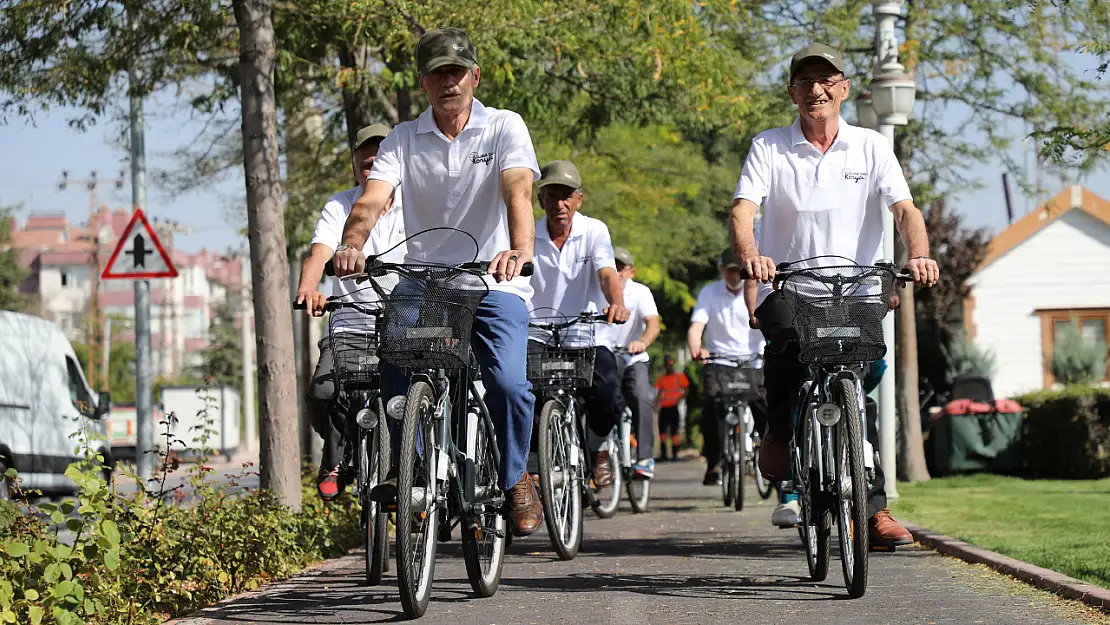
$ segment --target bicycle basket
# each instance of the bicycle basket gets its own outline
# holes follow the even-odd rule
[[[531,348],[527,355],[527,376],[534,389],[557,387],[586,387],[591,383],[594,367],[595,350],[591,347],[579,348],[546,347],[541,349]]]
[[[782,282],[781,289],[798,335],[801,361],[818,364],[842,364],[847,365],[873,361],[883,357],[886,352],[882,326],[883,319],[889,311],[888,302],[894,294],[894,272],[888,268],[865,266],[836,266],[796,270]]]
[[[478,306],[489,290],[481,276],[455,268],[414,264],[391,267],[370,277],[374,288],[386,303],[380,323],[378,354],[382,361],[406,369],[438,369],[459,370],[467,367],[473,321]]]
[[[751,399],[758,397],[760,388],[762,384],[762,370],[753,368],[746,363],[740,363],[740,366],[730,366],[718,364],[705,369],[706,376],[712,378],[721,397]]]
[[[378,369],[379,359],[377,354],[378,342],[376,322],[381,309],[381,302],[348,302],[330,312],[328,323],[329,341],[332,350],[335,376],[340,388],[344,390],[362,390],[376,388],[379,384]]]

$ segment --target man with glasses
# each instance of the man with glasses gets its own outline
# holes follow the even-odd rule
[[[843,53],[818,42],[799,50],[791,59],[789,94],[799,113],[793,125],[763,132],[754,139],[739,179],[730,220],[730,238],[749,276],[762,282],[751,308],[768,343],[765,353],[765,376],[769,431],[761,444],[759,468],[768,479],[786,479],[790,470],[791,401],[805,380],[807,366],[800,361],[797,334],[782,294],[771,289],[777,261],[795,261],[821,256],[840,256],[812,261],[818,265],[856,264],[872,265],[881,258],[883,239],[883,210],[890,210],[908,250],[908,267],[916,283],[931,287],[939,279],[939,268],[929,256],[929,243],[922,214],[915,205],[900,166],[887,140],[877,132],[849,125],[840,116],[840,109],[850,90]],[[885,509],[871,511],[869,530],[872,544],[890,546],[911,541],[909,534]],[[757,235],[754,219],[762,204],[762,212]]]

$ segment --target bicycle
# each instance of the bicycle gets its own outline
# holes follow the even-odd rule
[[[733,506],[736,511],[742,511],[744,504],[744,475],[748,469],[754,473],[757,488],[764,499],[770,497],[771,485],[762,476],[758,469],[757,454],[759,434],[755,430],[754,418],[748,404],[758,398],[762,383],[760,370],[755,367],[758,357],[710,353],[708,359],[719,365],[706,370],[708,376],[713,377],[721,394],[716,399],[724,405],[724,430],[721,442],[722,490],[723,503],[726,507]]]
[[[332,424],[341,435],[343,444],[343,466],[347,472],[355,473],[354,495],[361,506],[360,521],[366,544],[364,567],[368,585],[373,586],[380,584],[383,573],[389,571],[388,510],[369,498],[370,491],[385,478],[389,456],[388,434],[379,417],[384,414],[379,389],[378,360],[374,353],[377,345],[376,322],[381,313],[380,303],[352,300],[358,291],[344,295],[329,297],[323,310],[328,314],[328,328],[336,385],[336,407],[340,406],[340,398],[347,399],[347,410],[334,410],[331,415]],[[305,310],[306,302],[293,304],[294,310]]]
[[[530,334],[543,342],[531,341],[527,359],[528,377],[541,409],[536,423],[537,455],[541,502],[544,518],[553,547],[560,559],[569,560],[575,558],[581,545],[583,526],[583,497],[600,518],[609,518],[615,513],[619,500],[620,467],[617,463],[617,447],[611,433],[602,444],[601,449],[609,451],[610,469],[614,479],[609,495],[602,501],[597,494],[603,490],[594,488],[592,456],[584,453],[582,443],[588,431],[580,393],[592,383],[596,351],[593,342],[593,323],[607,321],[607,315],[582,313],[576,317],[535,317],[529,321]],[[572,327],[575,337],[567,342]]]
[[[490,262],[474,261],[454,265],[380,262],[377,256],[367,256],[367,272],[345,278],[368,281],[384,302],[377,354],[381,361],[405,372],[410,380],[407,394],[389,399],[385,414],[402,422],[397,478],[396,537],[398,582],[403,610],[408,618],[422,617],[430,600],[440,526],[461,525],[464,560],[470,585],[478,597],[491,597],[499,588],[507,533],[507,498],[498,484],[499,451],[493,423],[477,385],[477,362],[469,342],[477,307],[490,290],[484,279]],[[521,275],[532,275],[532,263],[525,263]]]
[[[636,476],[634,468],[638,455],[638,439],[632,433],[635,426],[633,422],[633,414],[630,407],[626,405],[619,419],[616,431],[609,436],[615,440],[610,444],[617,449],[619,457],[617,461],[630,505],[635,513],[646,513],[650,498],[650,480],[641,479]],[[621,385],[626,367],[624,356],[629,355],[627,348],[621,347],[612,349],[617,361],[617,381]]]
[[[805,548],[811,580],[823,581],[828,574],[833,509],[837,509],[836,521],[845,585],[852,599],[865,595],[867,584],[869,542],[866,498],[874,464],[866,433],[861,373],[865,364],[885,356],[882,323],[894,294],[894,284],[913,280],[906,270],[896,271],[893,264],[828,266],[790,270],[796,264],[828,257],[824,256],[779,264],[774,283],[781,290],[798,336],[799,359],[809,367],[807,377],[794,402],[793,470],[789,480],[782,482],[783,491],[797,493],[801,512],[799,531]]]

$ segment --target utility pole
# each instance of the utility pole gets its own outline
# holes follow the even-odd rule
[[[110,367],[111,333],[112,319],[106,315],[103,322],[103,340],[104,344],[103,357],[103,386],[101,390],[106,391],[110,390],[110,379],[109,375]]]
[[[101,315],[99,299],[100,279],[100,234],[95,220],[98,201],[98,187],[102,184],[114,184],[116,189],[121,189],[125,181],[123,171],[116,179],[100,179],[95,170],[91,171],[88,179],[70,179],[67,171],[62,170],[59,190],[64,190],[70,186],[78,185],[85,186],[89,193],[89,206],[88,235],[90,246],[88,265],[90,290],[88,308],[87,329],[86,333],[88,353],[86,365],[86,378],[91,385],[96,386],[96,368],[101,355],[103,337],[97,337],[101,322]],[[107,369],[103,374],[104,386],[101,390],[107,390]]]

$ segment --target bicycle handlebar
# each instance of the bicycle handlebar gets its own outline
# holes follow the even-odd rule
[[[590,313],[584,312],[563,322],[555,323],[544,323],[529,321],[529,326],[535,328],[545,330],[560,330],[568,328],[576,324],[586,322],[594,323],[597,322],[608,322],[608,316],[603,313]],[[616,322],[615,320],[614,324],[619,325],[625,323],[624,321]]]
[[[453,265],[457,269],[468,271],[487,272],[490,264],[490,261],[476,261]],[[367,257],[366,262],[367,268],[376,267],[386,267],[400,263],[377,263],[377,256],[372,255]],[[526,262],[521,269],[521,276],[527,277],[532,275],[534,271],[534,266],[532,262]],[[332,260],[328,260],[325,265],[325,274],[330,277],[335,277],[334,265]],[[353,274],[341,277],[341,279],[355,279],[364,275],[364,274]]]
[[[784,280],[797,273],[805,271],[810,271],[817,268],[813,267],[801,268],[793,270],[788,268],[799,261],[792,262],[781,262],[776,265],[776,274],[773,279],[774,284],[780,283]],[[896,280],[900,282],[912,282],[914,279],[912,274],[907,268],[897,268],[892,265],[884,264],[875,264],[873,267],[890,270],[894,272]],[[740,269],[742,279],[750,279],[750,275],[746,267]],[[860,267],[867,267],[865,264]]]

